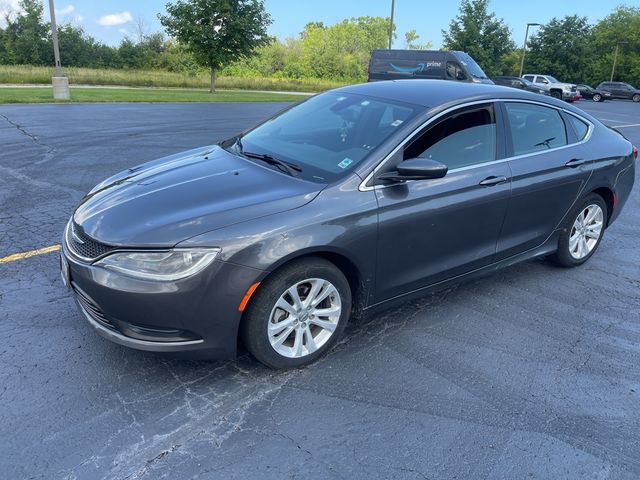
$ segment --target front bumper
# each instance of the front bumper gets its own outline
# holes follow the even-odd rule
[[[111,341],[130,348],[158,352],[193,352],[200,358],[233,358],[236,353],[238,329],[242,313],[238,311],[238,307],[248,287],[264,275],[262,271],[216,260],[199,274],[173,282],[160,282],[137,279],[78,260],[63,242],[61,253],[62,271],[79,310],[96,332]]]
[[[563,90],[562,95],[563,100],[570,102],[578,101],[582,98],[580,93],[577,91],[567,91]]]

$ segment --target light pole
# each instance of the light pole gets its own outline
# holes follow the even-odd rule
[[[525,37],[523,47],[519,77],[522,77],[523,73],[524,63],[526,51],[529,27],[536,26],[541,26],[541,24],[537,23],[527,23],[526,28]]]
[[[61,67],[56,21],[55,14],[54,0],[49,0],[49,4],[51,23],[52,40],[54,49],[55,69],[55,73],[52,78],[53,92],[54,99],[65,100],[69,100],[70,98],[68,79],[64,74]]]
[[[392,47],[393,34],[394,24],[394,14],[395,0],[392,0],[391,5],[391,13],[390,20],[389,33],[389,37],[388,48],[391,49]]]
[[[617,59],[618,55],[619,47],[621,45],[627,44],[629,42],[620,42],[616,44],[616,45],[614,53],[614,59],[611,74],[610,81],[612,82],[614,78],[615,71],[617,63]]]

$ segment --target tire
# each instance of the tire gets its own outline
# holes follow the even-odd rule
[[[603,101],[603,97],[599,94],[594,94],[592,98],[593,101],[596,102],[601,102]]]
[[[331,349],[340,338],[351,316],[352,297],[349,283],[342,272],[332,263],[321,258],[308,257],[299,260],[295,260],[272,273],[260,285],[252,297],[244,315],[241,326],[241,337],[246,347],[257,360],[274,369],[296,368],[312,363]],[[313,306],[314,300],[326,296],[317,305]],[[290,291],[298,296],[298,303]],[[321,309],[323,314],[317,315]]]
[[[640,102],[640,94],[634,94],[632,98],[633,102]]]
[[[592,193],[576,204],[566,218],[562,228],[558,243],[558,249],[550,258],[561,267],[574,267],[583,264],[595,253],[601,242],[607,224],[608,216],[607,206],[600,195]],[[589,219],[593,214],[593,218],[584,225],[584,218]],[[582,234],[581,231],[580,218],[582,218]]]
[[[562,93],[558,91],[551,91],[550,94],[551,97],[562,100]]]

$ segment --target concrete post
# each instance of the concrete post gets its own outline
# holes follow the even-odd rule
[[[53,41],[55,64],[55,73],[52,78],[53,92],[54,99],[59,100],[70,100],[70,94],[68,78],[64,74],[61,67],[56,21],[55,14],[54,0],[49,0],[49,5],[51,21],[52,41]]]

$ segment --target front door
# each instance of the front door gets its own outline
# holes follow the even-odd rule
[[[507,162],[498,160],[502,157],[502,142],[498,143],[495,109],[493,103],[458,109],[429,126],[397,154],[394,164],[415,157],[429,158],[446,164],[449,168],[447,175],[440,179],[413,181],[392,185],[377,185],[375,189],[379,207],[379,227],[375,302],[381,301],[431,285],[489,264],[494,258],[498,236],[505,216],[510,194],[510,170]]]

